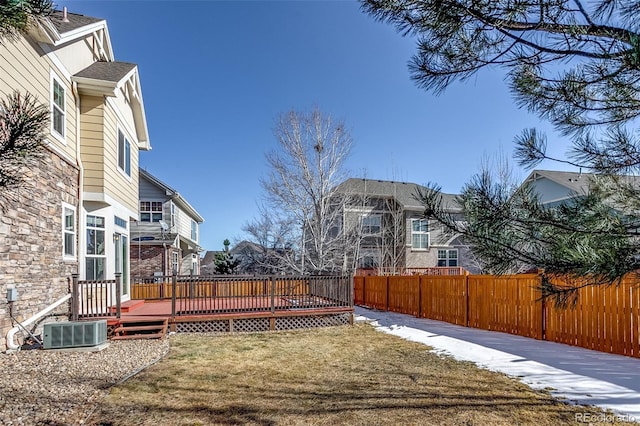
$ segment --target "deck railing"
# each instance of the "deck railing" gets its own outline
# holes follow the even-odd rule
[[[246,312],[273,312],[287,310],[353,307],[353,278],[348,276],[185,276],[131,277],[130,296],[132,300],[171,301],[171,315],[175,316]],[[120,279],[101,281],[80,281],[74,276],[73,284],[75,312],[82,317],[101,316],[120,316],[121,305],[119,297],[121,293],[114,290],[121,287]]]
[[[108,317],[113,316],[119,318],[121,313],[121,292],[122,286],[120,273],[116,273],[114,280],[79,280],[77,274],[72,275],[72,284],[71,291],[72,295],[71,304],[72,319],[76,320],[80,317],[86,318],[97,317]]]
[[[132,279],[131,299],[156,300],[172,300],[172,316],[220,313],[270,311],[297,309],[313,309],[352,306],[352,278],[348,276],[267,276],[252,277],[234,276],[172,276],[137,277]]]

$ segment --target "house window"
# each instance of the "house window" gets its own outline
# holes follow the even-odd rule
[[[375,250],[363,250],[358,260],[358,268],[377,268],[379,265],[378,256]]]
[[[171,203],[170,206],[170,226],[173,228],[177,223],[177,214],[176,205],[173,203]]]
[[[161,221],[163,217],[162,212],[163,209],[162,202],[140,201],[140,218],[141,222],[157,222]]]
[[[438,267],[458,267],[458,249],[438,249]]]
[[[179,272],[178,266],[179,262],[179,256],[177,252],[173,252],[172,255],[172,269],[171,273],[173,274],[174,273],[178,274]]]
[[[197,221],[196,223],[193,219],[191,222],[191,238],[192,240],[197,242],[198,240],[198,234]]]
[[[120,130],[118,130],[118,166],[127,176],[131,176],[131,145],[129,140],[125,137],[124,133]]]
[[[87,215],[86,228],[86,277],[87,280],[103,280],[105,277],[106,257],[105,244],[105,221],[104,217]]]
[[[193,275],[197,275],[198,273],[198,255],[196,254],[192,254],[191,257],[192,257],[192,261],[191,274]]]
[[[65,130],[66,117],[65,110],[65,88],[56,77],[52,75],[51,84],[51,100],[52,128],[54,136],[56,136],[63,141],[66,135]]]
[[[366,235],[379,234],[381,230],[381,215],[377,214],[372,214],[368,215],[363,215],[361,219],[362,225],[362,232]]]
[[[62,209],[63,213],[62,222],[63,244],[63,256],[66,258],[75,258],[76,230],[75,209],[69,206],[64,205]]]
[[[114,223],[115,225],[125,229],[127,228],[127,221],[124,219],[117,216],[114,216]]]
[[[412,219],[411,223],[412,227],[412,249],[427,249],[429,246],[429,234],[428,219]]]

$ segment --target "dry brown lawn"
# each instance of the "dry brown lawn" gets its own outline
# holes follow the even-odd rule
[[[171,337],[171,350],[169,356],[134,378],[113,389],[91,418],[90,423],[96,425],[316,425],[543,425],[576,424],[576,413],[600,413],[596,409],[570,405],[557,401],[547,393],[535,391],[512,378],[429,352],[426,346],[379,332],[366,324],[304,331],[222,336],[176,335]]]

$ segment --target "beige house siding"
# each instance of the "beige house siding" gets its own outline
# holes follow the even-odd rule
[[[118,116],[109,103],[105,104],[104,138],[105,142],[104,157],[103,161],[105,169],[105,194],[119,202],[128,209],[134,213],[137,220],[139,207],[138,196],[138,175],[139,153],[137,149],[137,141],[118,120]],[[127,176],[123,170],[119,169],[118,164],[118,129],[123,132],[131,144],[131,175]]]
[[[84,170],[84,179],[83,184],[85,192],[99,193],[104,191],[104,135],[103,131],[104,127],[104,107],[102,97],[96,97],[82,96],[81,101],[81,157]]]
[[[100,60],[100,57],[98,53],[97,44],[92,34],[86,36],[81,40],[77,40],[73,43],[67,44],[59,47],[55,49],[55,54],[65,66],[65,67],[72,76],[82,70],[94,62]],[[84,48],[79,48],[81,46]]]
[[[126,84],[117,91],[117,97],[109,97],[109,102],[115,110],[119,111],[118,117],[120,125],[124,127],[128,133],[132,136],[131,141],[137,145],[137,137],[135,137],[135,126],[133,112],[131,105],[126,99],[124,95]]]
[[[0,46],[0,94],[3,98],[17,90],[23,93],[29,92],[50,109],[51,105],[51,74],[54,73],[58,80],[65,88],[65,137],[66,143],[61,142],[50,134],[52,126],[48,127],[47,139],[56,148],[69,158],[74,160],[76,147],[76,114],[75,103],[71,83],[65,76],[65,72],[56,67],[37,43],[31,42],[24,37],[20,37],[16,40],[3,40]]]
[[[184,237],[191,240],[191,227],[192,219],[185,213],[181,211],[178,217],[178,233]],[[196,243],[198,243],[199,237],[199,228],[198,233]]]

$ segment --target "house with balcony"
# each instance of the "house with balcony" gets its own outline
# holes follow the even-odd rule
[[[375,273],[394,274],[417,273],[435,267],[462,268],[472,271],[477,270],[468,247],[459,236],[447,236],[439,223],[434,220],[424,216],[424,208],[415,197],[419,189],[427,189],[414,183],[354,178],[349,178],[338,186],[338,193],[347,194],[350,201],[343,208],[342,223],[360,221],[361,235],[357,252],[357,268],[359,273]],[[454,206],[455,195],[443,194],[443,205]],[[452,207],[451,213],[460,213],[459,209]]]
[[[82,280],[113,279],[116,273],[122,273],[121,295],[126,301],[129,290],[131,224],[139,220],[138,187],[138,152],[151,150],[138,68],[136,64],[116,61],[105,19],[69,13],[65,9],[33,22],[27,31],[14,38],[2,39],[0,45],[0,97],[5,98],[12,93],[30,94],[49,108],[51,120],[45,135],[47,143],[37,166],[25,172],[27,178],[17,189],[3,197],[0,218],[0,294],[6,294],[7,288],[15,288],[16,299],[8,309],[4,303],[0,309],[0,333],[3,338],[12,324],[11,316],[19,321],[29,318],[39,311],[62,304],[69,296],[68,278],[75,273]]]
[[[203,250],[199,244],[200,232],[200,225],[204,222],[203,218],[180,193],[144,169],[139,169],[139,219],[131,225],[131,275],[138,277],[149,277],[155,275],[171,275],[174,271],[179,275],[199,275],[201,271],[200,254]]]

